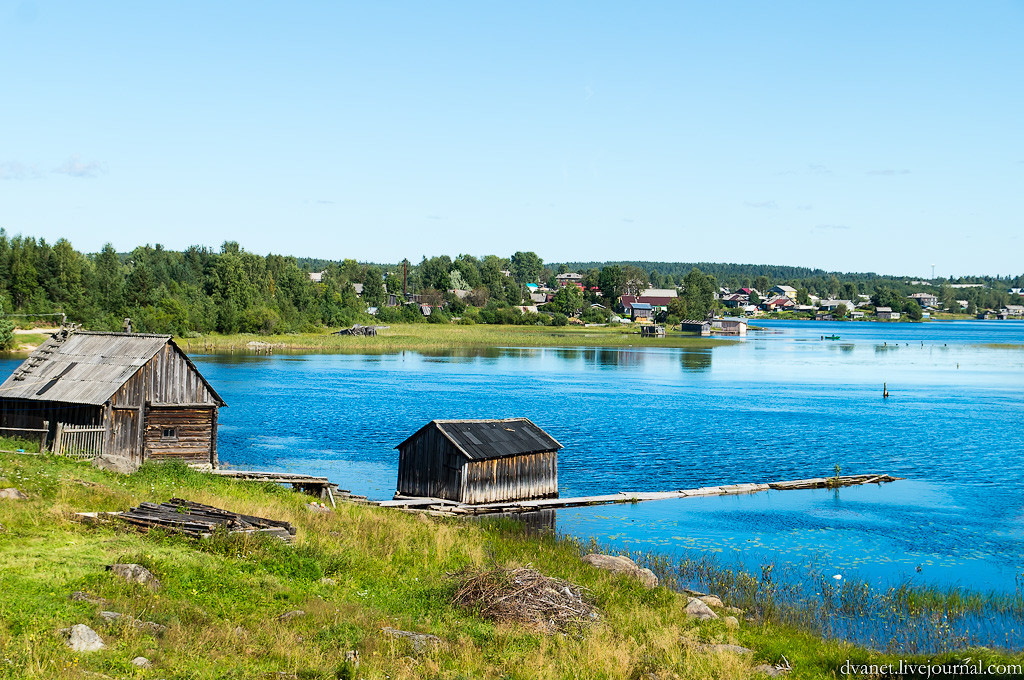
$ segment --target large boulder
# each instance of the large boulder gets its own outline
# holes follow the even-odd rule
[[[381,629],[383,633],[389,637],[408,640],[412,646],[413,652],[418,653],[423,652],[441,644],[442,639],[434,635],[409,631],[400,630],[389,627],[385,627]]]
[[[127,581],[136,583],[147,586],[152,590],[158,590],[161,586],[160,582],[150,571],[140,564],[130,563],[119,563],[108,566],[108,570]]]
[[[138,470],[139,464],[128,458],[119,456],[107,455],[102,455],[91,460],[93,466],[99,469],[113,472],[121,474],[131,474]]]
[[[747,654],[753,654],[754,650],[733,644],[701,644],[700,648],[704,650],[716,653]]]
[[[95,596],[83,591],[74,591],[70,596],[71,601],[83,601],[91,604],[104,606],[110,603],[108,600],[99,596]]]
[[[769,677],[782,677],[787,673],[784,669],[767,664],[762,664],[754,667],[754,672],[766,675]]]
[[[640,567],[629,557],[599,554],[588,554],[581,559],[587,563],[595,567],[609,571],[616,574],[621,574],[635,578],[648,588],[653,588],[658,585],[658,577],[649,569]]]
[[[67,637],[66,644],[73,650],[79,652],[91,652],[100,650],[106,647],[101,637],[93,630],[88,626],[84,624],[76,624],[66,631]]]
[[[718,619],[718,615],[708,607],[709,606],[699,599],[691,597],[685,608],[685,613],[690,617],[702,621],[713,620]]]
[[[0,489],[0,499],[20,500],[24,500],[28,498],[28,496],[18,489],[13,487],[9,488]]]

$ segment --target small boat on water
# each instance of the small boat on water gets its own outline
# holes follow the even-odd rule
[[[840,336],[836,335],[833,335],[829,336],[823,336],[823,339],[828,340],[836,340],[840,339]]]

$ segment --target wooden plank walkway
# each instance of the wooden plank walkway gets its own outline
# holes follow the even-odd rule
[[[497,513],[520,513],[540,510],[626,503],[682,498],[751,494],[771,490],[786,490],[836,488],[858,485],[887,483],[903,479],[885,474],[864,474],[824,478],[815,478],[775,482],[736,484],[661,492],[621,492],[614,494],[564,498],[553,498],[472,505],[439,498],[407,497],[397,495],[393,500],[372,502],[380,507],[389,507],[447,515],[473,515]]]
[[[330,482],[328,478],[295,473],[216,469],[209,471],[209,474],[245,481],[253,481],[286,484],[290,484],[293,488],[308,494],[316,496],[322,500],[329,499],[332,507],[336,507],[336,498],[355,502],[365,502],[367,497],[354,495],[348,490],[338,489],[338,484]]]

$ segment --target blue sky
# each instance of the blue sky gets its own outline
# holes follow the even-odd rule
[[[622,259],[755,262],[916,275],[995,274],[1024,272],[1024,2],[903,2],[537,3],[33,2],[0,2],[0,224],[10,233],[68,239],[82,251],[159,242],[172,249],[237,240],[250,252],[388,261],[440,254],[538,252],[546,261]]]

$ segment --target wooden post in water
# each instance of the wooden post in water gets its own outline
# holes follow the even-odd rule
[[[883,398],[888,398],[889,394],[887,388],[887,383],[883,383]]]

